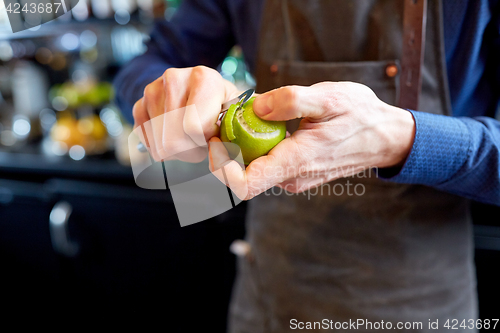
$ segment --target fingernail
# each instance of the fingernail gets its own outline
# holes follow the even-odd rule
[[[263,95],[259,96],[255,99],[253,106],[254,106],[254,112],[255,112],[260,116],[264,116],[272,112],[272,111],[274,107],[274,97],[271,93],[267,95]]]

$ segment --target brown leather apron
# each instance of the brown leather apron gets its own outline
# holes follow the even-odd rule
[[[477,307],[471,226],[467,200],[423,186],[396,184],[365,175],[358,177],[343,178],[329,184],[330,189],[337,184],[344,186],[344,194],[325,191],[317,195],[279,193],[276,187],[250,201],[247,223],[247,239],[252,249],[251,255],[239,260],[239,272],[231,305],[229,324],[231,333],[290,332],[293,318],[299,322],[314,322],[326,319],[338,322],[362,319],[373,322],[422,322],[422,329],[402,329],[393,331],[450,331],[442,326],[449,320],[477,319]],[[400,66],[402,32],[403,0],[268,0],[264,8],[257,71],[258,92],[262,92],[289,84],[308,85],[324,81],[353,81],[366,84],[385,102],[395,105],[399,98],[399,76],[388,70],[388,66]],[[427,12],[426,40],[419,110],[440,114],[450,115],[444,58],[441,1],[429,0]],[[364,195],[347,194],[346,183],[363,185]],[[439,321],[439,330],[429,330],[429,322]],[[357,331],[374,331],[361,327]]]

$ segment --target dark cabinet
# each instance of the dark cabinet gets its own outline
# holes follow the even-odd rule
[[[0,187],[0,298],[7,307],[2,316],[39,314],[51,316],[55,313],[76,320],[97,323],[104,320],[120,319],[120,324],[132,318],[160,324],[171,332],[225,332],[227,311],[235,273],[235,256],[228,251],[232,240],[244,238],[244,220],[246,208],[244,203],[229,211],[210,220],[180,228],[169,191],[146,191],[135,186],[130,170],[111,163],[99,162],[66,166],[59,163],[52,165],[41,160],[36,163],[21,157],[23,168],[16,167],[16,160],[2,160]],[[483,319],[498,319],[497,302],[500,297],[497,268],[500,258],[500,228],[497,221],[500,211],[498,207],[473,203],[472,214],[475,224],[476,261],[480,314]],[[51,215],[57,207],[70,208],[56,221],[56,227],[64,226],[64,238],[58,240],[51,224]]]
[[[24,304],[29,306],[33,298],[45,299],[51,296],[51,290],[60,283],[59,264],[58,257],[52,248],[47,218],[51,209],[51,203],[43,189],[43,185],[23,182],[0,180],[0,280],[2,287],[1,298],[9,304]]]
[[[498,268],[500,264],[500,207],[477,203],[473,203],[471,209],[472,215],[475,225],[475,257],[477,284],[479,303],[479,314],[481,319],[499,319],[500,315],[498,309],[498,305],[500,298],[500,287],[498,283],[500,276],[498,272]],[[492,330],[483,329],[482,331],[487,332]],[[500,322],[497,326],[497,331],[500,327]]]
[[[183,332],[187,324],[190,331],[204,331],[209,326],[213,332],[224,332],[230,295],[235,272],[235,259],[228,249],[233,240],[244,238],[244,225],[245,205],[241,204],[234,209],[215,218],[186,227],[180,227],[170,193],[166,191],[147,191],[130,184],[109,183],[84,179],[45,177],[38,181],[0,180],[0,247],[2,302],[22,306],[22,314],[36,313],[49,315],[55,311],[69,318],[92,320],[133,317],[161,323],[174,332]],[[66,219],[52,215],[61,204],[68,209]],[[54,218],[57,228],[63,227],[64,236],[62,240],[54,232]],[[65,248],[61,241],[70,243],[70,251]]]

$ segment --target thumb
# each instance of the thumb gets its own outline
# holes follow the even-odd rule
[[[322,101],[326,95],[322,88],[318,87],[290,86],[286,86],[268,92],[264,94],[257,96],[253,104],[253,108],[256,115],[265,120],[278,121],[284,121],[297,118],[321,118],[325,117]]]

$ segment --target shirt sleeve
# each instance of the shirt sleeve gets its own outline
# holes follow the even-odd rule
[[[214,68],[221,62],[235,43],[231,27],[230,17],[224,0],[184,0],[170,21],[163,20],[155,23],[150,40],[147,44],[147,51],[124,66],[115,78],[114,83],[116,91],[116,102],[127,119],[133,123],[132,108],[136,101],[142,98],[145,87],[162,75],[165,70],[171,67],[181,68],[202,65]]]
[[[465,117],[451,117],[415,111],[410,111],[415,119],[416,131],[413,147],[404,165],[395,176],[386,177],[382,173],[381,178],[398,183],[419,184],[430,186],[440,190],[490,204],[500,205],[500,124],[496,119],[486,117],[469,118]]]

